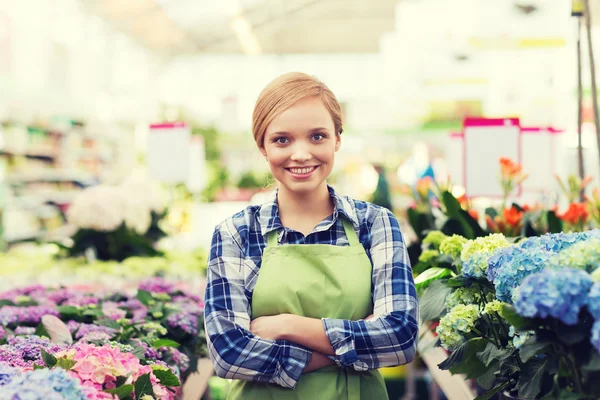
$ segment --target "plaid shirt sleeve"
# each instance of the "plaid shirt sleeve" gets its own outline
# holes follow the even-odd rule
[[[370,233],[371,237],[370,253],[373,266],[373,287],[374,319],[367,321],[353,321],[337,319],[322,319],[326,333],[339,360],[339,365],[352,368],[359,371],[383,367],[407,364],[415,357],[418,331],[418,302],[408,255],[398,221],[389,210],[382,208],[373,222]]]
[[[207,274],[207,286],[205,296],[205,320],[209,352],[217,375],[223,378],[247,380],[272,383],[288,388],[294,388],[312,354],[310,350],[290,342],[282,340],[266,340],[253,335],[250,331],[250,305],[245,287],[244,271],[249,267],[245,265],[245,257],[240,245],[240,235],[234,227],[229,228],[226,223],[216,228],[213,236]]]

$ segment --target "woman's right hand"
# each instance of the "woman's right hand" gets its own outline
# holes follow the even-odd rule
[[[311,372],[326,367],[335,365],[335,363],[326,356],[318,352],[314,351],[313,350],[311,358],[309,362],[304,369],[303,373]]]

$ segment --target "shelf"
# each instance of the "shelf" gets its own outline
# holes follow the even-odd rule
[[[66,170],[54,170],[50,171],[43,171],[32,173],[26,173],[28,174],[21,173],[11,174],[5,178],[8,184],[28,183],[39,182],[74,182],[78,183],[82,186],[89,186],[98,183],[98,179],[92,175],[84,173],[79,173]]]

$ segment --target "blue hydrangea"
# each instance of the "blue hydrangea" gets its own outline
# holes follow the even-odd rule
[[[2,386],[6,385],[12,381],[13,379],[19,375],[19,371],[15,368],[10,367],[6,365],[0,364],[0,386]]]
[[[592,327],[590,342],[599,353],[600,351],[600,320],[595,322],[594,323]]]
[[[0,391],[0,400],[8,399],[13,400],[60,400],[64,399],[77,400],[85,400],[87,397],[84,390],[81,385],[79,380],[71,376],[64,370],[58,368],[53,370],[43,369],[32,371],[16,377]]]
[[[577,324],[580,308],[587,304],[588,292],[593,283],[591,277],[587,272],[578,269],[564,268],[559,270],[551,269],[546,269],[540,272],[532,274],[525,278],[516,293],[515,306],[516,310],[520,315],[531,318],[537,317],[542,318],[552,317],[560,320],[567,325]]]
[[[509,303],[513,303],[513,292],[523,281],[527,276],[539,272],[549,265],[551,259],[559,252],[575,244],[588,239],[600,237],[600,230],[596,229],[580,233],[566,233],[548,234],[538,237],[529,238],[515,245],[497,250],[489,259],[487,271],[487,279],[494,283],[498,300]]]
[[[587,305],[590,312],[596,320],[600,320],[600,281],[593,284],[588,295]]]

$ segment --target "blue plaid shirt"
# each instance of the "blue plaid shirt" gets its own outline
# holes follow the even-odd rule
[[[205,300],[205,321],[210,354],[218,377],[266,382],[294,389],[313,352],[309,349],[286,340],[267,340],[254,335],[249,331],[252,294],[257,280],[268,233],[277,229],[279,244],[323,244],[343,246],[348,245],[340,214],[351,221],[373,266],[372,279],[373,321],[357,321],[323,318],[326,333],[336,354],[332,359],[341,367],[362,371],[376,368],[406,364],[415,356],[418,331],[418,303],[408,255],[398,221],[389,210],[372,204],[337,195],[332,187],[328,188],[334,203],[334,213],[323,221],[307,236],[283,226],[280,220],[275,192],[272,200],[261,206],[250,206],[218,225],[213,235],[208,267]]]

